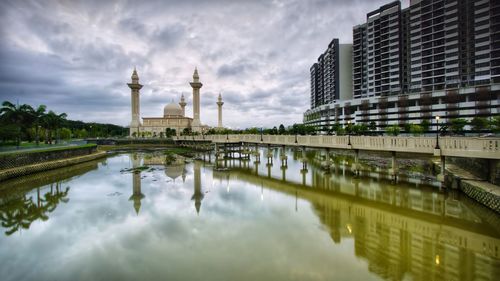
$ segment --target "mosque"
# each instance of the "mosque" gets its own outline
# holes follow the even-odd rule
[[[163,137],[168,129],[174,130],[178,136],[183,130],[187,129],[193,132],[201,133],[208,130],[209,126],[202,124],[200,118],[200,90],[203,85],[200,81],[197,68],[194,69],[193,80],[190,84],[193,92],[193,118],[185,116],[185,108],[187,104],[182,94],[179,104],[172,102],[164,106],[163,117],[143,117],[141,123],[140,110],[140,89],[144,86],[139,83],[139,77],[135,68],[131,77],[132,82],[127,84],[131,91],[131,101],[132,119],[130,125],[130,137],[146,136],[157,137]],[[222,128],[222,105],[224,104],[220,93],[216,103],[218,107],[218,124],[217,128]]]

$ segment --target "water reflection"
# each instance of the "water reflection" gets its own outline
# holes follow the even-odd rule
[[[48,221],[50,213],[54,212],[60,203],[68,203],[70,187],[64,182],[69,178],[84,173],[97,168],[97,162],[89,162],[82,164],[73,166],[65,170],[53,170],[3,182],[0,191],[0,217],[1,225],[5,230],[5,235],[9,236],[21,230],[28,230],[34,221]],[[36,190],[35,194],[26,193],[34,189]]]
[[[24,178],[10,184],[18,188],[0,189],[0,217],[6,236],[0,237],[0,258],[17,257],[20,261],[27,253],[8,246],[15,238],[12,234],[29,228],[34,220],[46,225],[50,216],[53,223],[42,236],[40,229],[24,231],[25,237],[17,237],[16,243],[40,242],[44,237],[61,237],[69,243],[44,241],[55,252],[31,251],[38,262],[48,255],[52,257],[73,247],[80,249],[51,263],[67,259],[64,271],[46,270],[40,279],[93,279],[97,276],[107,279],[136,280],[164,279],[205,280],[237,279],[242,280],[318,280],[323,279],[356,280],[383,279],[492,280],[499,275],[500,217],[460,194],[441,191],[422,182],[396,183],[381,177],[352,177],[348,165],[340,161],[327,173],[321,167],[322,157],[310,152],[286,151],[289,160],[283,165],[280,150],[270,149],[270,162],[264,156],[267,151],[261,151],[263,161],[227,159],[220,163],[231,170],[217,169],[210,163],[179,158],[174,161],[162,153],[135,153],[113,157],[104,162],[92,162],[74,169],[53,171],[44,178]],[[17,280],[34,265],[27,262],[25,266],[17,264],[11,268],[6,264],[0,265],[0,274],[8,280]],[[119,263],[101,253],[103,249],[113,257],[121,257]],[[115,268],[131,268],[124,277]],[[56,207],[62,203],[65,209],[56,215]],[[86,275],[73,274],[85,267]],[[189,270],[192,264],[200,265],[197,270]],[[130,172],[119,172],[131,168]]]

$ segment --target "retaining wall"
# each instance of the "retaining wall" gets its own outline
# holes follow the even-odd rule
[[[97,151],[97,146],[94,144],[88,144],[88,145],[69,147],[48,148],[48,149],[32,151],[18,151],[10,153],[0,154],[0,170],[9,169],[17,167],[42,163],[49,161],[65,159],[80,156],[89,155]]]
[[[89,161],[103,157],[104,157],[108,154],[105,152],[97,152],[92,154],[63,159],[28,165],[6,169],[0,170],[0,181],[8,179],[22,176],[38,172],[54,169],[77,164]]]
[[[460,181],[460,189],[466,194],[470,197],[482,204],[499,213],[500,213],[500,197],[497,191],[499,187],[483,182],[467,180]],[[488,186],[491,185],[491,188]]]

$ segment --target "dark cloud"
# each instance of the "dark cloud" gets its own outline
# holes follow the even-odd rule
[[[224,123],[232,127],[301,122],[303,112],[309,107],[309,67],[325,49],[332,38],[337,37],[343,42],[352,42],[352,26],[364,21],[368,12],[388,2],[362,0],[344,1],[316,0],[234,1],[228,0],[202,1],[189,0],[185,1],[163,0],[141,1],[3,1],[0,14],[0,99],[33,104],[45,104],[51,109],[69,114],[69,118],[127,125],[130,118],[130,91],[127,86],[133,67],[137,66],[141,83],[145,84],[141,92],[141,112],[143,116],[160,116],[164,105],[172,100],[178,102],[182,92],[188,101],[187,114],[192,114],[190,81],[194,67],[198,67],[202,82],[202,121],[210,125],[216,124],[216,99],[221,90],[224,100]]]

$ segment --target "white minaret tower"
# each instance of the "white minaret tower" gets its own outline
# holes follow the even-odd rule
[[[131,91],[131,115],[132,117],[130,125],[130,135],[131,137],[135,132],[137,137],[139,134],[139,127],[141,126],[140,117],[140,109],[139,90],[144,86],[139,83],[139,78],[135,66],[134,69],[132,76],[131,75],[132,83],[127,84]]]
[[[184,95],[182,93],[181,98],[181,99],[179,103],[179,104],[182,109],[182,116],[185,116],[185,107],[187,104],[185,101]]]
[[[222,121],[222,107],[224,103],[222,100],[221,93],[219,93],[218,100],[216,103],[218,107],[218,128],[223,128]]]
[[[200,110],[200,88],[204,85],[199,81],[199,77],[198,73],[197,68],[195,68],[193,76],[193,81],[189,83],[193,89],[193,121],[191,125],[194,132],[199,132],[201,131]]]

